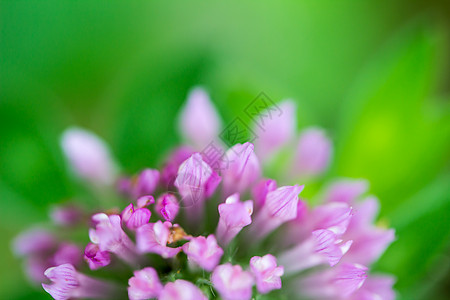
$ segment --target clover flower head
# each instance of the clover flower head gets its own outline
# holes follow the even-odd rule
[[[62,148],[72,171],[99,195],[108,195],[106,205],[93,204],[89,209],[71,205],[54,207],[51,214],[54,229],[33,229],[19,236],[13,244],[14,253],[25,259],[26,271],[34,281],[43,282],[42,287],[55,299],[123,299],[127,294],[129,299],[193,300],[204,299],[248,300],[261,296],[276,299],[283,295],[292,299],[394,299],[393,279],[390,275],[372,274],[370,267],[395,238],[394,230],[379,227],[374,224],[380,206],[376,197],[367,194],[369,184],[363,179],[339,179],[324,187],[313,206],[301,192],[327,170],[332,159],[332,143],[324,129],[310,127],[297,134],[296,105],[293,100],[286,100],[272,106],[257,104],[252,109],[261,109],[252,126],[257,135],[251,142],[226,140],[220,137],[233,135],[221,132],[222,122],[206,91],[198,86],[190,92],[179,119],[181,138],[191,144],[178,146],[170,153],[161,166],[144,167],[134,175],[121,173],[107,145],[97,136],[83,129],[72,128],[63,133],[61,141]],[[81,229],[90,240],[87,244],[68,242],[69,232]],[[264,177],[268,169],[276,178]]]

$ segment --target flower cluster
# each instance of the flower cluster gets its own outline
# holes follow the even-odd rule
[[[265,127],[254,124],[255,142],[237,143],[228,149],[220,139],[221,122],[204,89],[196,88],[190,94],[180,116],[180,130],[187,144],[172,151],[160,169],[147,168],[132,176],[122,175],[106,144],[93,134],[78,128],[67,129],[62,138],[62,148],[74,173],[96,191],[115,191],[114,196],[107,196],[111,207],[85,209],[72,205],[56,207],[50,215],[57,230],[35,228],[19,236],[14,243],[14,252],[26,259],[25,267],[32,280],[39,283],[56,300],[83,298],[102,299],[161,299],[207,299],[244,300],[263,295],[277,299],[282,295],[291,299],[345,299],[360,300],[375,299],[392,300],[396,297],[392,287],[394,280],[391,276],[373,274],[368,270],[395,238],[393,230],[373,225],[378,211],[378,200],[367,194],[369,184],[363,180],[340,179],[332,182],[315,198],[315,207],[305,198],[299,196],[305,187],[296,182],[311,183],[327,170],[332,156],[331,142],[323,130],[316,128],[305,129],[298,137],[296,133],[296,109],[293,101],[287,100],[277,105],[280,115],[266,120]],[[62,241],[81,229],[85,233],[84,254],[77,244]],[[270,170],[278,176],[274,179],[263,177],[263,170]]]

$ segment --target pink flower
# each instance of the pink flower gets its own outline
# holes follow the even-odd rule
[[[285,100],[277,104],[282,112],[281,116],[268,119],[263,129],[256,125],[255,128],[255,132],[258,137],[255,142],[258,157],[262,160],[266,160],[269,158],[284,146],[288,144],[293,138],[296,132],[297,123],[296,116],[296,103],[291,100]],[[262,115],[267,112],[261,112]]]
[[[42,284],[43,289],[47,292],[56,300],[62,300],[84,298],[107,299],[111,298],[119,290],[112,284],[92,278],[77,272],[72,264],[63,264],[58,266],[47,269],[44,274],[47,278],[51,280],[52,284]]]
[[[240,193],[251,187],[261,175],[261,170],[258,158],[256,156],[253,150],[254,148],[253,144],[247,142],[243,144],[237,144],[228,150],[225,155],[226,159],[225,165],[222,168],[223,185],[226,196],[237,192]]]
[[[155,253],[160,255],[164,258],[168,258],[173,257],[181,251],[181,247],[173,248],[167,246],[172,226],[171,222],[165,222],[157,221],[156,223],[152,223],[146,224],[138,228],[136,232],[136,238],[137,248],[140,253]]]
[[[200,289],[190,282],[188,281],[179,279],[173,282],[170,282],[165,285],[158,299],[161,300],[207,300],[207,298]]]
[[[334,268],[326,269],[317,272],[299,280],[293,282],[295,288],[299,294],[308,297],[308,298],[321,300],[326,299],[347,299],[361,287],[367,277],[366,273],[367,269],[366,267],[358,264],[340,264]]]
[[[177,199],[174,195],[169,193],[165,193],[158,198],[155,208],[158,214],[162,217],[167,221],[173,221],[176,217],[179,211],[179,204]]]
[[[128,284],[129,284],[128,291],[128,295],[130,300],[138,300],[154,298],[158,297],[162,290],[163,286],[160,281],[156,270],[150,267],[146,267],[145,269],[139,270],[133,272],[134,276],[129,279]]]
[[[251,298],[252,294],[252,287],[254,283],[253,277],[250,272],[243,271],[241,265],[232,265],[229,263],[225,263],[227,264],[220,265],[215,268],[211,276],[211,280],[213,284],[215,289],[220,293],[221,297],[225,300],[246,300]]]
[[[250,267],[252,272],[255,277],[256,281],[256,285],[259,293],[264,294],[276,289],[280,289],[282,286],[281,278],[280,277],[284,274],[284,270],[283,266],[277,266],[277,262],[275,256],[268,254],[262,257],[257,256],[251,257],[250,263]]]
[[[288,224],[282,239],[285,245],[292,245],[303,241],[310,236],[310,233],[315,230],[322,229],[326,229],[331,231],[340,237],[343,233],[344,234],[353,216],[353,210],[347,203],[337,202],[333,202],[317,206],[310,211],[306,211],[305,206],[303,209],[301,218],[297,218]]]
[[[218,114],[210,100],[208,95],[204,89],[198,87],[193,89],[192,89],[188,96],[187,102],[181,112],[179,125],[180,131],[185,139],[189,141],[199,151],[205,148],[210,142],[214,141],[218,137],[220,132],[221,122]]]
[[[277,189],[277,184],[275,180],[271,179],[264,179],[260,181],[252,188],[252,193],[255,206],[255,209],[258,209],[264,206],[267,194]]]
[[[105,251],[112,252],[131,265],[137,265],[137,258],[134,245],[128,236],[126,235],[121,226],[121,217],[118,215],[111,215],[109,216],[103,213],[100,213],[93,216],[92,219],[96,224],[96,228],[89,231],[89,235],[91,242],[99,246],[100,251]]]
[[[331,159],[332,149],[331,142],[322,129],[316,128],[310,128],[303,131],[300,136],[294,160],[294,167],[292,171],[295,175],[306,177],[313,177],[322,173],[327,169]]]
[[[147,168],[140,172],[137,178],[135,183],[131,187],[130,195],[134,198],[138,198],[145,195],[149,195],[153,193],[156,189],[159,183],[160,178],[160,174],[158,170],[154,169]]]
[[[110,264],[111,260],[109,252],[105,251],[100,251],[98,245],[89,242],[85,249],[84,254],[84,258],[87,263],[88,263],[89,267],[91,270],[95,270],[108,265]]]
[[[332,183],[327,189],[325,197],[325,202],[343,202],[353,204],[358,197],[367,192],[369,185],[367,180],[359,179],[342,179],[344,180],[339,180]]]
[[[298,203],[298,194],[303,190],[303,186],[294,185],[296,186],[284,186],[272,191],[267,194],[265,203],[264,205],[256,216],[251,227],[251,237],[256,240],[258,240],[264,237],[284,223],[291,220],[295,219],[297,215]]]
[[[75,266],[79,265],[81,263],[82,259],[82,253],[80,249],[77,245],[70,243],[61,243],[56,251],[53,255],[53,265],[58,265],[66,263],[69,263]]]
[[[216,232],[217,237],[221,244],[225,246],[242,230],[242,228],[248,225],[252,222],[251,216],[253,212],[253,201],[249,200],[244,202],[239,202],[239,194],[236,193],[227,198],[225,202],[219,205],[218,208],[220,216],[218,226]]]
[[[73,205],[59,205],[57,206],[53,206],[50,212],[50,217],[55,224],[62,226],[67,226],[67,227],[76,225],[81,223],[83,216],[83,212],[77,207]]]
[[[183,250],[186,254],[188,256],[188,260],[193,262],[209,272],[213,270],[218,264],[223,254],[223,250],[218,245],[214,235],[211,234],[206,238],[202,236],[192,238],[189,242],[183,245]]]
[[[186,213],[191,220],[198,220],[202,216],[204,205],[204,200],[208,197],[212,195],[221,179],[202,158],[198,152],[193,155],[180,165],[177,177],[174,184],[177,188],[182,197],[182,200],[186,209]]]
[[[312,231],[312,237],[281,253],[279,257],[280,263],[285,266],[285,271],[290,274],[297,273],[306,269],[314,267],[323,264],[328,264],[332,266],[336,265],[342,258],[351,246],[352,241],[344,241],[338,238],[334,232],[324,229]]]
[[[351,239],[354,241],[350,249],[344,258],[344,261],[349,262],[356,262],[361,264],[370,265],[379,258],[386,249],[395,239],[395,231],[392,229],[386,229],[373,225],[373,222],[378,212],[378,200],[374,197],[368,197],[363,201],[355,204],[355,214],[350,221],[347,232],[343,235],[345,239]]]
[[[395,280],[392,276],[378,275],[369,275],[361,287],[353,294],[351,296],[350,300],[379,300],[377,299],[386,300],[395,300],[396,298],[395,292],[392,288]]]
[[[172,187],[177,176],[178,171],[181,164],[193,154],[194,154],[194,150],[186,146],[182,146],[175,149],[170,155],[168,160],[166,164],[163,168],[161,175],[161,180],[167,190]]]
[[[148,223],[151,217],[151,213],[149,209],[145,208],[141,208],[135,209],[133,205],[134,204],[130,204],[122,211],[121,216],[122,220],[126,225],[129,229],[135,230],[141,226]]]
[[[36,254],[40,254],[48,252],[56,246],[56,239],[53,234],[43,229],[34,228],[26,231],[17,236],[13,242],[13,249],[15,254],[19,256],[26,256]]]
[[[144,195],[146,196],[142,196],[137,199],[137,206],[138,208],[142,208],[150,206],[150,205],[155,203],[155,200],[153,196],[149,195]]]
[[[110,185],[114,182],[117,172],[117,168],[112,158],[107,145],[98,137],[92,133],[79,128],[68,128],[63,134],[61,141],[62,148],[73,170],[79,177],[99,185]]]

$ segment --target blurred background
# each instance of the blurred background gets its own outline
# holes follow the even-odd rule
[[[294,1],[275,3],[263,1],[244,3],[237,2],[133,1],[0,1],[0,210],[2,214],[0,221],[0,299],[50,299],[47,294],[27,283],[20,266],[21,262],[12,255],[9,242],[18,232],[37,222],[46,222],[48,206],[77,196],[78,190],[70,177],[59,147],[59,136],[66,127],[76,125],[90,129],[107,140],[125,171],[134,172],[145,166],[154,166],[168,149],[179,142],[174,119],[191,86],[201,84],[208,89],[225,122],[232,121],[262,90],[275,102],[291,96],[298,102],[299,128],[315,124],[326,128],[332,137],[336,148],[331,176],[365,177],[371,182],[371,192],[378,196],[382,204],[380,222],[396,229],[398,238],[374,269],[396,274],[400,299],[450,299],[450,101],[450,3],[446,1]]]

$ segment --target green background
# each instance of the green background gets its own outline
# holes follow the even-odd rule
[[[0,299],[49,299],[48,295],[26,284],[17,259],[10,252],[10,239],[34,222],[46,222],[48,205],[79,195],[79,189],[70,176],[59,148],[59,135],[69,125],[79,125],[92,130],[107,140],[124,169],[133,173],[144,166],[154,166],[168,149],[179,142],[174,120],[189,88],[199,84],[206,86],[226,123],[241,114],[249,102],[262,91],[275,101],[290,97],[298,101],[299,128],[317,124],[328,130],[336,146],[331,175],[368,178],[371,183],[371,190],[382,202],[381,222],[396,228],[398,239],[375,267],[379,270],[394,273],[398,278],[397,289],[403,299],[450,299],[450,237],[450,177],[449,173],[450,133],[449,94],[450,46],[450,12],[448,1],[287,1],[280,3],[261,1],[236,2],[138,1],[2,1],[0,5],[0,210],[2,214],[0,221]]]

